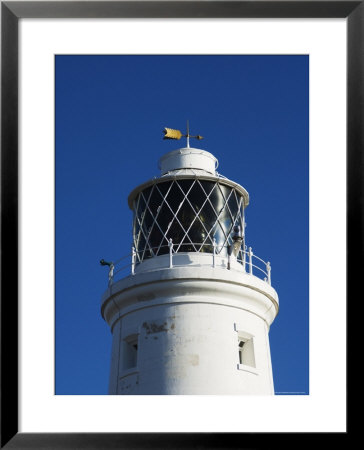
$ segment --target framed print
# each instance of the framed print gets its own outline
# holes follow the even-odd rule
[[[1,158],[2,206],[1,239],[1,445],[5,448],[142,448],[150,446],[161,448],[239,448],[260,445],[262,439],[279,438],[283,434],[331,432],[346,436],[346,302],[356,289],[362,262],[355,257],[362,242],[362,192],[363,2],[340,1],[230,1],[165,1],[59,2],[1,2],[2,69]],[[121,179],[142,187],[128,201],[134,211],[134,237],[131,264],[132,275],[152,250],[166,242],[166,251],[157,256],[174,265],[173,245],[196,245],[196,234],[201,233],[200,252],[217,256],[216,245],[226,246],[226,263],[230,269],[234,240],[227,240],[234,224],[237,241],[246,222],[238,206],[247,199],[245,190],[212,170],[201,153],[188,156],[205,172],[199,183],[209,202],[213,223],[199,211],[194,219],[201,225],[185,244],[189,229],[179,211],[181,203],[194,203],[183,186],[192,179],[185,163],[160,160],[162,176],[167,175],[183,194],[177,205],[164,193],[172,215],[166,228],[178,221],[178,228],[169,247],[169,237],[155,215],[149,228],[144,230],[140,201],[153,211],[153,194],[164,197],[160,181],[144,184],[142,164],[148,168],[150,155],[147,150],[135,158],[132,144],[148,146],[154,129],[161,125],[152,115],[164,117],[183,103],[203,115],[204,106],[213,130],[222,127],[228,140],[229,105],[244,105],[245,140],[265,113],[252,105],[268,98],[273,91],[278,104],[295,104],[302,115],[305,133],[274,105],[265,117],[282,137],[280,151],[268,151],[273,133],[264,136],[264,127],[254,129],[263,150],[252,157],[225,152],[231,165],[235,158],[250,177],[261,181],[261,196],[272,213],[267,225],[267,243],[275,242],[285,263],[305,267],[307,254],[296,249],[289,258],[282,248],[286,239],[310,251],[310,268],[291,276],[290,298],[296,288],[308,303],[289,304],[291,327],[301,334],[302,348],[294,345],[288,332],[281,337],[280,348],[294,364],[306,361],[296,372],[285,369],[285,381],[276,385],[275,396],[237,396],[227,389],[217,395],[160,395],[159,390],[119,398],[91,385],[99,377],[105,378],[105,355],[112,347],[108,336],[101,345],[88,310],[76,296],[101,298],[91,279],[108,265],[108,296],[114,286],[114,262],[108,262],[113,236],[125,235],[123,214],[113,217],[110,210],[127,196]],[[165,331],[166,323],[148,325],[144,320],[144,331],[125,321],[110,383],[109,393],[122,393],[132,385],[118,380],[136,373],[136,362],[144,350],[139,338],[157,340],[154,330]],[[256,365],[263,352],[258,331],[246,330],[243,318],[233,324],[231,334],[240,346],[233,355],[239,370],[259,375]],[[182,124],[163,124],[182,129],[164,128],[165,138],[186,139],[202,139],[194,114],[185,131]],[[205,184],[216,179],[230,217],[228,225],[221,220]],[[94,235],[96,222],[99,235],[110,235],[110,249],[99,256],[88,250]],[[240,257],[245,271],[252,271],[253,254],[248,245]],[[303,170],[305,197],[294,195],[299,165]],[[249,163],[257,165],[259,157],[273,173],[262,169],[249,174]],[[286,175],[285,195],[274,181],[274,173]],[[106,321],[113,307],[105,296],[101,311]],[[265,264],[263,282],[271,284],[270,264]],[[218,226],[222,242],[207,239]],[[211,326],[202,318],[187,330]],[[137,106],[140,98],[150,99],[149,109]],[[187,360],[196,368],[204,360],[195,356]],[[231,135],[243,131],[231,119]],[[190,89],[184,90],[180,80],[188,77]],[[98,352],[94,362],[82,353]],[[279,209],[282,226],[272,218]],[[242,80],[252,88],[244,96]],[[299,138],[307,152],[299,156]],[[59,277],[59,267],[67,267],[66,276]],[[78,287],[88,281],[89,292]],[[331,360],[336,360],[334,372],[330,372]],[[175,106],[164,106],[167,97]],[[152,188],[150,201],[143,197]],[[232,191],[236,202],[228,203]],[[218,344],[210,353],[217,356]],[[115,257],[128,252],[124,247]],[[227,167],[222,155],[219,164]],[[171,332],[176,323],[168,323]],[[262,292],[262,284],[254,290]]]

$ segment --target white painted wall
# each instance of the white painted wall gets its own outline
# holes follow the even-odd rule
[[[249,274],[220,268],[193,267],[174,267],[140,273],[120,281],[107,290],[102,300],[102,314],[112,328],[113,336],[109,394],[224,394],[269,395],[274,393],[268,334],[269,326],[278,312],[278,298],[274,289],[265,282]],[[135,367],[125,367],[126,337],[138,335],[137,363]],[[248,346],[253,346],[255,366],[239,364],[239,337],[249,341]]]
[[[215,174],[218,161],[212,154],[202,149],[190,148],[181,148],[167,153],[160,158],[159,165],[162,175],[172,170],[186,168],[202,169],[212,174]]]

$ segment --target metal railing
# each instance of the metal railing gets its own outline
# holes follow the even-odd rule
[[[214,239],[213,244],[192,243],[178,244],[180,248],[184,246],[200,246],[202,250],[197,253],[208,254],[212,255],[209,263],[203,263],[202,265],[213,267],[217,267],[218,258],[227,258],[227,264],[226,268],[230,271],[232,260],[234,260],[241,264],[244,272],[248,273],[262,279],[271,286],[271,268],[270,261],[266,262],[254,254],[251,247],[246,250],[239,249],[237,256],[233,255],[232,246],[218,246]],[[110,268],[108,273],[109,281],[109,286],[112,285],[117,275],[127,271],[132,275],[135,275],[136,266],[157,256],[153,255],[146,258],[141,262],[137,261],[138,253],[143,253],[144,251],[137,252],[133,246],[132,251],[114,262],[107,262],[102,259],[100,262],[101,265],[106,265]],[[174,262],[174,255],[188,254],[188,252],[175,251],[172,239],[170,239],[167,245],[149,249],[153,251],[159,249],[158,256],[169,255],[168,264],[169,268],[180,266]],[[206,247],[210,247],[212,251],[208,252],[204,251]],[[125,265],[124,262],[128,259],[130,260]],[[162,253],[159,251],[163,249]]]

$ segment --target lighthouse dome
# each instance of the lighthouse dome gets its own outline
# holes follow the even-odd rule
[[[175,170],[188,169],[194,169],[201,170],[214,175],[216,174],[216,170],[218,163],[217,159],[210,153],[204,150],[186,147],[172,151],[162,156],[159,161],[159,166],[162,175]]]

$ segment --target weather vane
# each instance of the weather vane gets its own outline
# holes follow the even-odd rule
[[[182,134],[181,130],[177,130],[165,127],[163,131],[165,135],[163,139],[174,139],[178,140],[182,137],[186,137],[187,139],[187,148],[189,148],[189,139],[190,137],[195,138],[199,140],[203,139],[203,137],[199,135],[193,136],[189,134],[189,123],[187,120],[187,130],[186,134]]]

